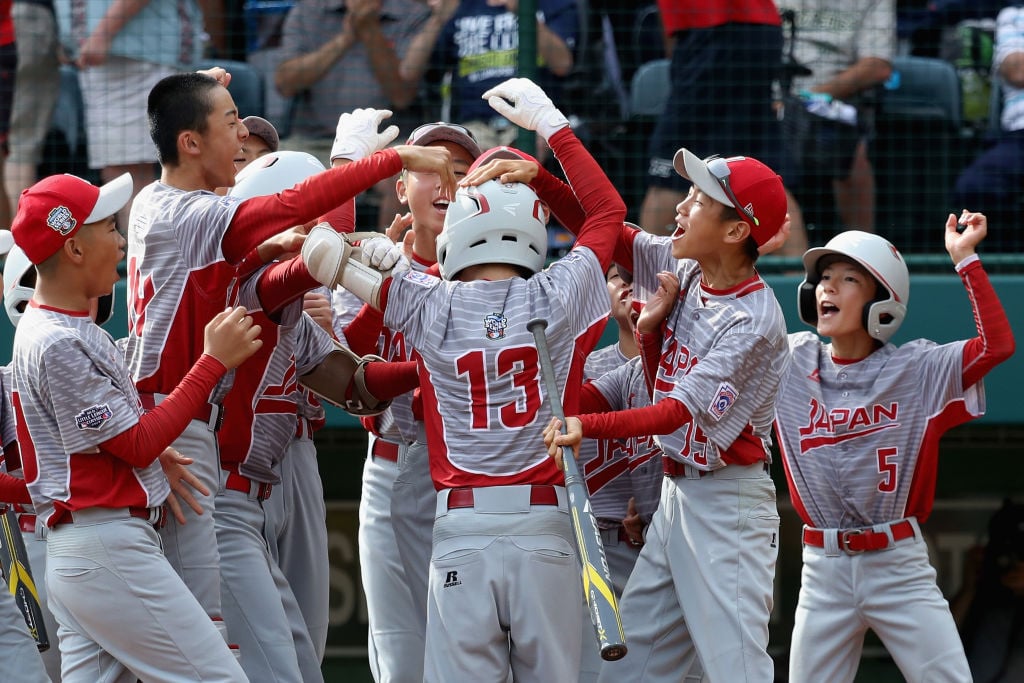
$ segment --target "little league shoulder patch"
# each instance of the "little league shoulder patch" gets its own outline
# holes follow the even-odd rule
[[[90,406],[83,410],[75,416],[76,427],[80,430],[98,430],[102,427],[104,423],[112,418],[112,411],[108,404]]]
[[[726,382],[719,383],[719,385],[715,396],[708,408],[709,413],[716,421],[721,419],[729,408],[733,405],[738,396],[738,392],[733,386]]]
[[[430,286],[436,282],[437,278],[431,276],[423,272],[407,270],[402,277],[406,280],[417,285],[426,287]]]

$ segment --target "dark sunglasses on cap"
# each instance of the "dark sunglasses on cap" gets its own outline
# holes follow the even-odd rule
[[[760,225],[758,219],[740,203],[733,191],[729,182],[729,178],[731,174],[728,164],[728,159],[714,155],[704,160],[705,164],[712,175],[717,181],[737,210],[748,219],[756,226]]]
[[[458,124],[443,122],[437,122],[420,125],[409,134],[407,144],[415,144],[418,139],[430,132],[438,128],[444,128],[453,129],[464,134],[474,142],[477,142],[473,133],[467,128]]]

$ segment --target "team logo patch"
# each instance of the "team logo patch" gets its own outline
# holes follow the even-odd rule
[[[722,418],[738,397],[738,391],[727,382],[723,382],[719,386],[715,397],[708,408],[708,412],[717,420]]]
[[[80,430],[99,430],[112,416],[112,412],[108,404],[101,405],[95,405],[85,409],[75,416],[76,427]]]
[[[492,313],[484,317],[484,328],[487,339],[492,340],[498,340],[504,338],[508,323],[507,318],[501,313]]]
[[[61,205],[56,207],[49,212],[46,223],[46,225],[63,236],[68,235],[75,227],[77,223],[70,210],[65,206]]]
[[[404,279],[414,284],[422,286],[429,286],[437,280],[423,272],[409,270],[404,274]]]

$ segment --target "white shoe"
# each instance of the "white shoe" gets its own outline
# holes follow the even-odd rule
[[[343,236],[327,224],[318,224],[308,234],[301,250],[301,255],[312,277],[331,289],[335,288],[340,282],[343,268],[353,248],[344,240]]]

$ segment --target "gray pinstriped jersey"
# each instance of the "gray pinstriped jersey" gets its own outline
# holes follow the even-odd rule
[[[685,404],[694,420],[669,435],[655,437],[665,456],[705,469],[715,469],[725,464],[720,457],[723,450],[736,446],[745,448],[749,457],[758,449],[767,460],[776,391],[788,360],[784,317],[771,289],[759,276],[726,293],[715,292],[701,287],[701,271],[696,261],[673,259],[668,238],[639,233],[634,240],[634,298],[643,302],[659,287],[655,275],[661,271],[676,272],[681,282],[680,298],[665,321],[667,330],[655,383],[654,402],[669,395]],[[745,429],[751,432],[757,443],[736,440]]]
[[[72,315],[29,305],[16,331],[13,356],[14,388],[35,457],[35,466],[25,470],[29,489],[39,515],[47,520],[53,511],[53,501],[68,501],[75,493],[70,482],[100,475],[93,472],[72,472],[70,454],[96,452],[97,445],[129,429],[137,423],[142,412],[137,393],[121,354],[110,335],[92,322],[87,315]],[[146,467],[133,469],[137,484],[145,491],[149,506],[162,505],[170,490],[158,460]],[[78,460],[79,468],[89,461]]]
[[[17,441],[15,416],[10,396],[13,378],[13,371],[11,363],[0,368],[0,448]],[[0,452],[0,460],[3,460],[3,456]]]
[[[638,513],[645,522],[649,522],[659,504],[663,478],[662,455],[653,436],[628,438],[625,443],[629,467],[630,495],[634,497]],[[594,380],[594,386],[605,398],[613,409],[622,410],[651,406],[641,357],[637,357]]]
[[[135,381],[156,376],[162,392],[168,394],[202,353],[202,327],[212,316],[234,301],[222,283],[224,278],[206,270],[212,266],[234,270],[223,261],[221,243],[240,202],[237,198],[220,196],[204,191],[183,191],[157,181],[143,188],[133,202],[128,233],[128,292],[129,331],[126,358]],[[163,367],[164,361],[174,361],[175,368]]]
[[[430,438],[431,472],[438,487],[454,485],[482,486],[495,483],[493,477],[507,477],[499,483],[545,483],[528,477],[528,471],[536,470],[553,483],[561,476],[543,445],[542,431],[551,414],[544,397],[535,343],[526,323],[537,317],[548,320],[547,340],[561,392],[577,391],[582,382],[583,361],[601,334],[609,309],[604,273],[592,250],[581,246],[528,280],[517,278],[496,281],[450,282],[410,271],[391,281],[384,324],[402,331],[419,356],[429,378],[421,384],[424,392],[424,417]]]
[[[776,408],[780,442],[794,503],[808,524],[820,528],[846,528],[872,525],[913,515],[927,517],[933,500],[938,438],[948,428],[984,413],[984,393],[981,381],[966,390],[962,387],[963,341],[940,345],[921,339],[897,347],[889,343],[857,363],[836,363],[831,356],[831,347],[809,331],[789,335],[792,362],[782,384]]]
[[[612,439],[583,439],[579,449],[579,463],[588,485],[592,509],[599,525],[610,527],[619,524],[626,514],[631,491],[629,476],[629,464],[625,442]],[[628,362],[617,343],[594,351],[587,359],[584,369],[584,380],[593,380]]]

